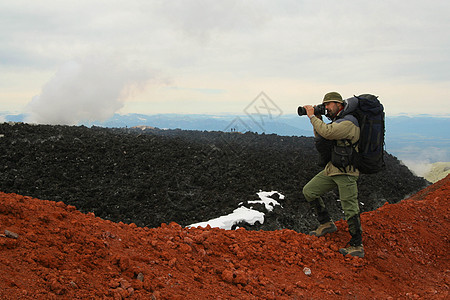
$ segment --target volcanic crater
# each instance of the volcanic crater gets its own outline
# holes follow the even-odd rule
[[[337,222],[338,231],[321,239],[303,234],[317,224],[301,193],[301,188],[319,169],[312,138],[257,134],[126,128],[116,129],[76,126],[54,126],[4,123],[0,126],[1,168],[0,179],[0,298],[6,299],[240,299],[447,299],[449,295],[449,210],[450,176],[432,185],[413,174],[393,156],[386,153],[386,170],[376,175],[362,175],[359,180],[359,197],[366,255],[363,259],[341,255],[338,251],[350,239],[335,191],[326,194],[325,200]],[[255,225],[241,224],[237,230],[185,227],[191,224],[224,215],[243,205],[265,212],[264,222]],[[281,203],[268,212],[264,206],[251,204],[260,190],[276,191],[284,196],[275,199]]]

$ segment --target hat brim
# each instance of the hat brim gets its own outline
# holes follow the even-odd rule
[[[325,104],[323,103],[335,102],[340,103],[344,103],[344,102],[343,100],[335,99],[328,99],[330,100],[325,100],[321,103]]]

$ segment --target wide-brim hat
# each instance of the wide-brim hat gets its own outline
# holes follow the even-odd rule
[[[322,103],[324,104],[329,102],[333,102],[344,103],[344,101],[342,97],[339,93],[335,92],[330,92],[325,95]]]

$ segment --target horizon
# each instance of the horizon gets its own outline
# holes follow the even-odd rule
[[[182,115],[205,116],[226,116],[230,117],[237,116],[249,116],[244,112],[237,113],[233,112],[227,112],[205,113],[185,113],[169,112],[165,113],[163,112],[159,113],[157,112],[153,113],[131,112],[127,113],[115,112],[110,118],[116,115],[124,116],[131,115],[144,115],[148,116],[163,115]],[[413,118],[427,117],[436,118],[450,118],[450,113],[432,114],[428,114],[422,113],[415,114],[399,113],[397,114],[386,114],[386,118],[406,117]],[[13,111],[0,111],[0,117],[10,116],[14,116],[27,115],[27,112]],[[284,113],[278,117],[292,117],[296,116],[301,117],[296,113]],[[59,124],[62,125],[68,125],[66,124]]]

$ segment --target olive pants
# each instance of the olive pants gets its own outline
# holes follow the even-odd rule
[[[352,217],[360,213],[357,196],[358,196],[357,182],[358,176],[344,175],[326,176],[322,170],[306,184],[303,189],[303,193],[307,201],[311,202],[317,199],[322,207],[326,207],[321,196],[327,192],[337,187],[338,187],[341,206],[344,212],[346,220],[348,220]]]

